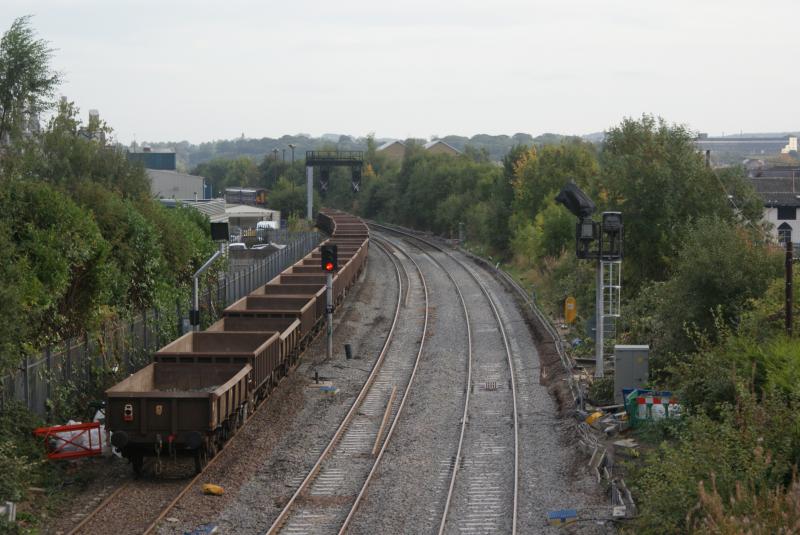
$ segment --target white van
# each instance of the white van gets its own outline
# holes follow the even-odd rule
[[[275,230],[279,229],[280,222],[274,221],[259,221],[256,226],[256,230],[265,230],[269,229],[271,230]]]

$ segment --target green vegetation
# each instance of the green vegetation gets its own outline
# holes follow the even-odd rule
[[[638,533],[772,533],[785,526],[796,530],[800,517],[796,469],[800,456],[800,345],[783,333],[781,255],[760,226],[761,204],[739,168],[712,171],[695,151],[688,129],[645,115],[612,127],[599,147],[580,139],[545,135],[447,137],[442,139],[464,152],[461,156],[433,155],[410,139],[402,163],[385,158],[373,137],[312,140],[306,136],[213,142],[196,147],[174,143],[184,164],[210,180],[216,193],[229,186],[259,186],[269,189],[269,203],[300,229],[305,205],[304,149],[364,149],[366,160],[361,193],[352,193],[347,169],[334,169],[324,204],[450,237],[465,236],[466,246],[487,257],[501,260],[512,273],[536,288],[538,303],[555,316],[568,294],[578,298],[578,326],[590,318],[594,297],[594,266],[574,259],[574,218],[552,198],[571,179],[597,201],[598,209],[623,211],[626,230],[623,317],[619,327],[619,341],[651,345],[653,387],[676,391],[684,409],[683,418],[646,427],[636,433],[646,447],[643,457],[628,467],[640,514],[630,529]],[[73,103],[51,101],[60,77],[50,67],[50,48],[19,18],[0,41],[0,276],[5,283],[0,287],[0,376],[49,343],[123,321],[144,308],[174,304],[195,269],[212,251],[206,220],[194,210],[167,210],[150,198],[146,173],[104,142],[111,129],[98,121],[82,122]],[[51,488],[66,479],[56,466],[41,462],[41,451],[29,433],[40,421],[12,403],[0,415],[0,501],[24,499],[31,484]],[[116,377],[107,364],[90,372],[85,384],[60,386],[49,401],[52,418],[75,415],[93,392]],[[42,130],[35,127],[37,113],[53,108],[54,116]],[[271,150],[296,143],[294,163]],[[608,399],[611,383],[596,383],[592,395]]]
[[[56,107],[51,99],[60,77],[49,69],[50,51],[46,42],[37,39],[28,18],[17,19],[0,41],[0,184],[0,275],[4,281],[0,288],[3,313],[0,317],[0,378],[16,370],[24,358],[38,354],[45,346],[76,336],[91,336],[100,328],[112,328],[148,308],[174,307],[175,299],[187,291],[191,273],[212,253],[207,219],[192,209],[166,209],[151,198],[149,180],[142,167],[129,163],[124,152],[104,142],[111,129],[96,119],[83,124],[73,103],[63,101]],[[0,502],[25,500],[30,486],[43,487],[47,492],[75,478],[62,472],[56,464],[42,462],[43,447],[32,438],[31,430],[44,422],[13,403],[6,402],[0,415]],[[49,417],[56,421],[87,416],[87,403],[118,378],[112,351],[103,351],[104,365],[88,370],[80,384],[56,382],[49,404]],[[38,113],[49,108],[55,112],[43,129],[38,126]],[[36,525],[36,518],[22,511],[25,524]],[[22,526],[0,526],[13,531]]]
[[[770,242],[760,222],[762,204],[738,168],[711,170],[694,150],[691,132],[648,115],[638,119],[626,119],[606,133],[606,142],[598,147],[576,139],[564,139],[557,145],[513,147],[498,167],[473,151],[458,157],[429,155],[411,143],[402,166],[391,165],[368,152],[369,176],[357,202],[338,197],[336,206],[359,210],[363,215],[455,237],[461,225],[466,232],[466,247],[505,262],[508,270],[536,288],[538,302],[556,316],[568,294],[578,298],[579,326],[593,313],[595,266],[574,259],[575,218],[552,200],[561,187],[572,179],[597,202],[598,211],[620,210],[625,220],[624,301],[619,336],[621,342],[650,344],[653,387],[676,391],[684,406],[684,418],[643,429],[638,437],[645,445],[646,455],[630,466],[629,484],[634,490],[641,512],[631,528],[638,533],[739,533],[742,526],[763,526],[757,533],[768,533],[785,518],[797,524],[797,486],[793,471],[800,457],[800,346],[783,336],[781,250]],[[609,381],[597,383],[591,393],[604,400],[611,396]]]

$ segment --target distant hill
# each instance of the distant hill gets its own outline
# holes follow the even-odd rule
[[[227,140],[218,140],[196,144],[192,144],[186,141],[172,142],[146,142],[139,145],[160,149],[173,148],[176,152],[180,170],[189,170],[200,164],[215,158],[235,158],[244,156],[260,162],[267,155],[281,158],[291,159],[291,151],[290,144],[294,146],[295,159],[302,159],[308,150],[366,150],[367,138],[331,133],[327,133],[320,137],[312,137],[307,134],[285,135],[278,138],[247,138],[243,137]],[[552,133],[545,133],[534,137],[527,133],[516,133],[511,136],[480,134],[470,137],[454,135],[449,135],[438,138],[463,152],[468,147],[486,151],[492,160],[500,161],[514,145],[539,145],[556,144],[571,136]],[[793,135],[798,133],[750,133],[724,137],[775,137]],[[605,132],[596,132],[580,136],[583,140],[594,143],[602,143]],[[395,139],[393,138],[375,138],[378,145]],[[423,142],[428,140],[417,140]]]
[[[291,159],[291,151],[290,144],[294,145],[295,159],[302,159],[308,150],[367,150],[367,139],[363,137],[355,137],[339,134],[327,133],[316,139],[306,134],[286,135],[276,138],[247,138],[243,137],[227,140],[218,140],[196,144],[192,144],[186,141],[157,141],[140,143],[139,147],[148,146],[154,149],[172,149],[176,151],[179,168],[183,170],[189,170],[200,164],[215,158],[235,158],[244,156],[260,162],[267,155],[281,158]],[[568,136],[551,133],[546,133],[535,137],[526,133],[517,133],[510,136],[480,134],[470,137],[451,135],[438,138],[463,152],[468,146],[478,150],[485,149],[491,159],[500,161],[514,145],[543,145],[559,143]],[[376,138],[376,145],[395,140],[395,138]],[[428,140],[416,140],[423,143]]]

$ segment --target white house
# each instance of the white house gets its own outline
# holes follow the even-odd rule
[[[765,170],[750,178],[751,182],[764,203],[764,220],[773,224],[772,233],[776,239],[782,243],[789,241],[796,242],[800,241],[800,219],[798,219],[798,208],[800,208],[800,168],[785,168],[781,167]]]

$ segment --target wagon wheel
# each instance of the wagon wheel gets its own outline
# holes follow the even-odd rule
[[[195,449],[194,453],[195,473],[200,474],[207,463],[207,458],[204,446],[202,446]]]
[[[221,443],[225,443],[230,438],[231,434],[231,425],[230,420],[226,420],[223,424],[221,430],[220,437]]]
[[[137,478],[141,477],[143,473],[143,469],[144,459],[142,455],[138,454],[139,455],[135,454],[130,457],[130,460],[135,477]]]
[[[248,416],[248,407],[247,405],[243,405],[240,410],[239,412],[240,414],[240,418],[239,427],[242,427],[246,421]]]

